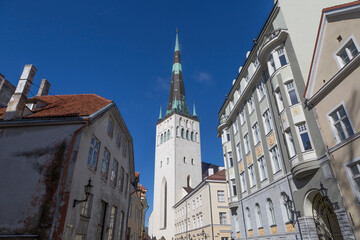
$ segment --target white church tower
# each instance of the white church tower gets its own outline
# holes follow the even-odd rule
[[[186,103],[184,86],[180,56],[180,52],[178,38],[178,32],[176,32],[175,54],[173,62],[169,100],[166,115],[162,117],[161,108],[159,119],[156,125],[156,139],[155,162],[154,187],[153,209],[149,221],[149,235],[158,239],[162,239],[170,240],[174,239],[175,231],[174,221],[175,217],[173,206],[187,194],[193,188],[202,181],[201,162],[200,135],[200,128],[199,121],[196,114],[194,105],[193,114],[190,113]]]

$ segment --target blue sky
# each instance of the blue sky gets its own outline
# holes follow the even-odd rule
[[[28,1],[2,0],[0,4],[0,15],[1,49],[0,72],[11,82],[16,85],[25,64],[34,64],[38,71],[33,82],[38,86],[42,78],[46,78],[51,82],[51,94],[68,94],[95,93],[112,100],[116,103],[134,139],[135,169],[141,173],[140,180],[148,190],[149,214],[152,210],[155,145],[155,126],[159,113],[160,104],[166,109],[168,99],[175,40],[175,29],[179,27],[179,35],[182,65],[187,102],[191,112],[194,101],[200,121],[202,161],[223,165],[221,143],[216,131],[218,123],[217,114],[245,57],[246,52],[250,50],[273,5],[273,0],[243,1],[239,0],[219,1],[212,0],[184,1],[163,0],[93,1],[48,1],[44,0]],[[35,85],[30,94],[38,92]]]

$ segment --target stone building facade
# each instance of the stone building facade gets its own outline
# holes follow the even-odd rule
[[[129,201],[129,187],[135,180],[132,138],[118,109],[112,101],[93,94],[63,95],[42,95],[49,90],[40,88],[38,96],[28,99],[27,96],[36,72],[34,65],[26,65],[22,74],[18,85],[7,106],[0,109],[0,144],[2,148],[0,173],[2,177],[0,188],[3,197],[0,198],[0,237],[31,239],[125,239]],[[85,196],[85,186],[92,187],[90,192]]]
[[[227,192],[225,170],[221,170],[207,177],[197,186],[174,206],[175,214],[175,240],[185,239],[198,240],[210,239],[229,240],[231,239],[231,228],[228,204],[228,196]]]
[[[324,143],[313,112],[305,110],[305,100],[302,95],[305,89],[305,78],[308,73],[311,60],[311,48],[316,38],[317,23],[320,17],[322,8],[347,1],[308,1],[280,0],[274,2],[274,6],[251,51],[247,53],[246,58],[219,113],[218,137],[221,137],[229,189],[229,204],[231,211],[233,238],[240,239],[299,239],[300,235],[304,239],[316,239],[326,237],[317,231],[324,223],[319,220],[319,207],[325,204],[329,209],[319,191],[321,184],[327,188],[333,202],[337,203],[336,217],[340,225],[336,230],[338,235],[345,239],[354,239],[350,226],[350,222],[345,213],[345,207],[334,177]]]
[[[334,175],[337,179],[337,183],[344,201],[347,211],[347,217],[344,213],[343,218],[349,217],[356,238],[360,239],[360,128],[360,121],[358,116],[360,99],[359,98],[360,86],[359,82],[360,70],[360,33],[359,29],[360,19],[360,1],[356,1],[348,4],[339,5],[324,9],[322,15],[310,73],[305,94],[307,100],[308,108],[315,111],[317,118],[317,122],[321,131],[327,150]],[[329,201],[334,201],[330,197]]]

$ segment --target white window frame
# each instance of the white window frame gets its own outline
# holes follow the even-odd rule
[[[261,156],[258,160],[258,165],[260,169],[259,168],[260,172],[259,170],[260,174],[260,178],[262,182],[263,181],[267,179],[268,178],[267,167],[266,161],[264,156]]]
[[[231,182],[231,188],[233,198],[235,196],[237,196],[236,184],[235,179],[232,179]]]
[[[253,125],[252,129],[253,135],[253,139],[254,145],[257,145],[260,141],[260,132],[258,123],[257,122]]]
[[[352,59],[359,54],[360,50],[360,48],[355,39],[354,35],[351,35],[338,49],[334,54],[334,57],[338,66],[340,69],[344,67],[348,63],[345,63],[340,55],[345,51],[346,52],[348,57],[349,57],[349,61],[350,63]],[[351,43],[353,43],[358,53],[354,55],[353,55],[349,48],[348,48]]]
[[[246,122],[246,118],[245,107],[243,106],[240,111],[240,124],[242,125]]]
[[[228,157],[228,164],[229,168],[232,168],[234,165],[234,161],[233,157],[232,152],[229,152],[227,153]]]
[[[286,91],[287,93],[287,97],[289,105],[290,106],[300,103],[300,100],[299,95],[297,91],[297,86],[296,88],[295,81],[293,80],[289,81],[285,84]],[[296,98],[297,102],[296,103],[292,103],[291,97],[290,94],[291,91],[294,91]]]
[[[251,218],[250,208],[249,210],[248,206],[245,210],[246,214],[246,222],[245,220],[247,228],[249,230],[250,230],[252,229]]]
[[[292,158],[297,155],[294,139],[292,135],[291,130],[284,132],[287,145],[288,153],[289,153],[289,157]]]
[[[256,184],[256,179],[254,165],[252,164],[248,167],[249,175],[249,180],[250,186],[251,188],[255,186]]]
[[[266,135],[273,129],[272,120],[271,114],[269,109],[267,109],[263,114],[263,120],[265,128],[265,131]]]
[[[351,136],[355,134],[354,127],[350,118],[346,107],[345,106],[344,102],[342,102],[331,110],[327,115],[327,116],[333,136],[334,136],[336,143],[339,143],[346,140],[347,139]],[[341,140],[341,137],[340,139],[336,126],[335,128],[335,123],[332,117],[332,116],[334,113],[338,113],[341,108],[343,108],[344,111],[346,115],[347,116],[340,118],[338,114],[339,119],[338,122],[340,122],[341,126],[342,129],[345,136],[345,139]],[[352,131],[352,135],[349,135],[347,131],[346,132],[346,127],[343,122],[344,119],[347,118],[349,122]]]
[[[264,81],[263,78],[261,78],[257,86],[257,90],[259,102],[264,98],[266,94],[264,85]]]
[[[218,202],[225,202],[225,191],[223,190],[218,190],[217,192]]]
[[[359,206],[360,204],[360,186],[357,186],[357,182],[356,184],[355,179],[360,178],[360,174],[354,176],[353,171],[352,173],[351,167],[355,166],[355,164],[360,172],[360,157],[357,158],[349,162],[344,164],[350,185],[357,203]]]
[[[276,225],[276,221],[275,214],[274,205],[271,199],[269,197],[266,202],[266,207],[268,218],[269,224],[270,226],[274,226]]]
[[[296,129],[300,145],[302,152],[308,151],[312,151],[313,149],[313,143],[310,135],[309,132],[306,122],[303,122],[301,123],[297,125],[296,124]],[[303,134],[307,133],[310,141],[311,147],[311,149],[309,149],[305,150],[304,144],[301,137],[301,134]],[[304,129],[300,130],[301,125],[302,126],[305,126],[305,129],[302,127]]]
[[[249,96],[247,103],[248,101],[248,108],[249,114],[253,113],[255,109],[255,105],[254,101],[253,92],[250,97]]]
[[[241,142],[239,142],[236,147],[237,151],[236,150],[237,156],[237,160],[238,162],[242,161],[242,153],[241,146]]]
[[[236,116],[235,119],[233,123],[233,127],[234,133],[235,135],[237,133],[239,129],[238,126],[238,120]]]
[[[275,90],[276,104],[277,102],[278,112],[280,113],[284,111],[284,107],[283,98],[280,90],[279,88],[276,92]]]
[[[245,172],[241,172],[243,173],[240,173],[240,182],[242,193],[243,193],[247,190],[246,183],[246,179]]]
[[[219,221],[221,225],[223,225],[227,224],[227,216],[226,212],[219,212]]]
[[[279,152],[277,145],[275,146],[274,147],[270,149],[270,153],[273,172],[274,174],[281,171],[282,170],[282,166],[280,157]],[[278,170],[276,166],[278,165]]]
[[[262,218],[260,205],[257,202],[255,205],[255,211],[256,221],[258,229],[263,227],[263,223]]]
[[[247,132],[244,136],[245,144],[245,151],[246,153],[245,152],[246,156],[250,151],[251,150],[250,147],[250,142],[249,135]]]

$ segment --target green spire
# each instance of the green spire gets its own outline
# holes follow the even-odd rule
[[[193,104],[193,116],[198,116],[196,114],[195,101]]]
[[[159,119],[162,119],[162,106],[160,106],[160,108]]]

